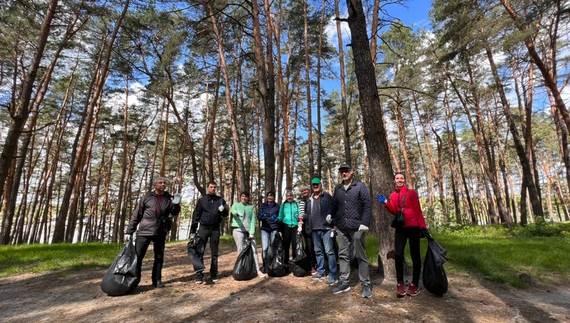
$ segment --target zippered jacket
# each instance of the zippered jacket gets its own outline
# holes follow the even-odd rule
[[[266,203],[262,203],[260,207],[259,213],[258,214],[258,218],[261,222],[261,230],[269,232],[279,229],[278,220],[280,205],[275,203],[270,206]],[[275,220],[271,219],[275,217]]]
[[[421,229],[426,229],[427,227],[421,208],[417,191],[410,189],[406,186],[402,186],[401,188],[396,188],[394,192],[390,196],[389,201],[384,205],[390,213],[395,214],[401,209],[403,210],[405,223],[403,227],[418,227]]]
[[[247,230],[250,235],[255,235],[256,217],[255,211],[253,206],[249,204],[245,205],[240,202],[232,205],[231,212],[232,216],[231,227],[234,228],[240,228],[243,230]]]
[[[278,222],[282,222],[285,225],[292,228],[298,226],[298,222],[297,217],[299,216],[300,212],[298,203],[294,201],[290,203],[286,201],[282,203],[279,211]]]
[[[332,225],[326,222],[326,217],[328,214],[332,214],[333,203],[333,199],[331,195],[326,192],[322,192],[318,199],[314,199],[312,195],[305,203],[305,207],[304,226],[308,226],[307,229],[311,229],[307,232],[311,232],[314,230],[328,230],[332,228]],[[313,214],[312,211],[314,203],[320,203],[320,214]]]
[[[125,233],[131,235],[138,229],[137,236],[146,236],[167,235],[163,225],[163,218],[168,217],[171,215],[177,216],[180,212],[180,204],[172,204],[172,196],[166,190],[162,196],[162,201],[160,204],[157,196],[153,190],[147,194],[140,200],[130,220]]]
[[[229,208],[224,199],[220,196],[216,195],[212,195],[206,194],[199,199],[197,203],[193,213],[193,217],[191,227],[191,233],[196,233],[199,224],[209,228],[218,228],[222,220],[222,217],[227,217],[229,214]],[[223,211],[219,211],[220,206],[224,207]]]
[[[370,224],[372,212],[372,205],[369,191],[365,184],[353,178],[353,179],[349,187],[345,191],[344,183],[340,183],[335,187],[333,197],[333,211],[332,209],[333,224],[340,229],[344,229],[357,230],[361,224],[370,227]]]

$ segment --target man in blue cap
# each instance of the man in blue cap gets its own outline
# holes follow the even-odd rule
[[[362,288],[362,297],[367,298],[372,298],[368,261],[366,254],[365,243],[366,233],[369,229],[372,213],[372,205],[369,191],[365,184],[357,180],[353,176],[353,168],[348,164],[344,164],[339,167],[339,171],[343,181],[335,187],[333,195],[333,201],[332,216],[327,218],[327,222],[333,223],[337,233],[339,248],[339,260],[340,270],[339,285],[332,289],[333,294],[339,294],[350,290],[349,280],[350,272],[350,251],[354,250],[358,264],[359,277]]]
[[[325,255],[328,262],[329,270],[329,277],[325,284],[329,286],[335,286],[338,282],[337,263],[334,248],[334,238],[330,235],[333,233],[331,224],[327,222],[327,217],[331,218],[332,204],[332,196],[323,191],[320,178],[312,178],[311,185],[313,193],[306,203],[304,220],[311,233],[316,257],[317,267],[317,274],[313,275],[312,280],[318,281],[326,278],[325,261]]]

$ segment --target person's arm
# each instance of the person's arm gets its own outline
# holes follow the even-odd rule
[[[389,198],[386,204],[384,204],[384,205],[388,211],[392,214],[397,214],[395,213],[399,210],[396,209],[394,199],[397,199],[397,195],[396,193],[392,193],[389,197]]]
[[[410,190],[410,194],[412,198],[413,204],[412,203],[412,208],[416,217],[416,220],[419,225],[420,229],[427,229],[427,226],[424,218],[419,200],[419,197],[416,190]]]
[[[190,232],[195,234],[199,223],[202,212],[202,205],[201,200],[203,198],[201,198],[199,199],[198,200],[196,206],[193,213],[193,217],[192,221],[191,228]]]
[[[144,212],[144,201],[145,197],[142,197],[139,201],[139,202],[132,216],[131,217],[129,224],[125,233],[128,235],[132,235],[135,232],[138,225],[141,220],[142,220]]]
[[[362,187],[360,191],[362,204],[363,204],[363,211],[362,220],[361,224],[367,227],[371,226],[370,225],[372,214],[372,203],[369,191],[367,187],[362,183]]]
[[[284,213],[285,213],[284,211],[284,207],[287,202],[285,202],[281,204],[279,210],[278,215],[277,222],[281,222],[283,221]]]
[[[227,204],[223,198],[221,200],[221,204],[224,208],[220,213],[221,216],[224,217],[228,217],[229,215],[229,208]]]
[[[249,205],[245,207],[244,212],[245,213],[247,214],[243,215],[248,217],[249,228],[248,230],[249,234],[253,236],[255,233],[255,227],[256,223],[255,216],[255,211],[253,206],[251,205]]]

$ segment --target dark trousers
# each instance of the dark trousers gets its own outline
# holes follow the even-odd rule
[[[297,226],[293,227],[290,227],[286,225],[283,225],[282,228],[283,243],[284,253],[284,263],[288,265],[290,257],[290,250],[291,245],[293,250],[293,254],[296,254],[296,250],[297,246],[296,240]]]
[[[420,227],[403,227],[405,228],[396,229],[395,238],[395,263],[397,279],[397,284],[404,284],[404,252],[407,240],[409,240],[410,246],[410,253],[413,265],[413,271],[412,282],[414,285],[418,285],[420,276],[421,268],[420,241]]]
[[[135,247],[138,260],[137,263],[137,277],[138,277],[136,285],[140,282],[141,276],[143,259],[146,253],[151,242],[153,242],[154,258],[153,266],[152,271],[152,283],[155,284],[160,280],[162,280],[162,270],[164,258],[165,243],[166,237],[165,235],[158,235],[156,236],[137,236],[136,241]]]
[[[314,246],[314,242],[312,237],[312,233],[307,233],[304,227],[303,234],[305,241],[304,251],[310,261],[311,266],[312,268],[316,268],[317,266],[316,255]]]
[[[208,227],[201,224],[197,234],[201,237],[205,247],[210,239],[211,260],[210,273],[210,277],[218,277],[218,256],[219,252],[218,250],[220,238],[220,231],[219,226],[213,227]],[[203,277],[203,272],[199,272],[201,273],[197,273],[197,277]],[[203,262],[203,254],[201,259]]]

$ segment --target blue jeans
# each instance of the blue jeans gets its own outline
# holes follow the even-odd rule
[[[265,265],[265,263],[266,255],[270,246],[273,242],[278,231],[276,230],[269,231],[261,230],[262,251],[262,259]]]
[[[312,232],[312,237],[314,245],[316,257],[317,267],[318,274],[324,276],[325,274],[325,266],[324,262],[326,253],[329,267],[329,277],[334,279],[338,279],[336,256],[334,250],[334,242],[330,235],[331,230],[316,230]]]

